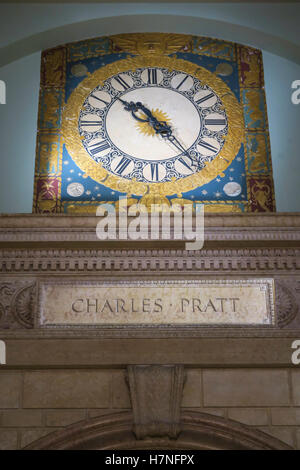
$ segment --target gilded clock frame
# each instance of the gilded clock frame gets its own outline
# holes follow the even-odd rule
[[[71,157],[86,175],[112,189],[132,195],[141,196],[148,194],[164,196],[170,196],[175,194],[179,197],[185,192],[207,183],[224,172],[234,159],[244,140],[244,130],[240,124],[243,120],[243,110],[237,99],[224,81],[204,68],[185,60],[166,56],[146,57],[129,57],[104,66],[91,73],[79,84],[69,97],[62,116],[62,136]],[[114,175],[93,160],[87,153],[82,143],[82,139],[78,130],[78,121],[80,112],[87,95],[87,90],[92,91],[96,86],[101,85],[113,75],[143,67],[159,67],[166,68],[171,71],[175,69],[192,75],[212,88],[223,102],[228,121],[228,133],[220,153],[199,172],[173,181],[161,183],[145,183],[134,180],[130,180]]]

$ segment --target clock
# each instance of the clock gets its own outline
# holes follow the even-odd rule
[[[197,203],[205,204],[205,211],[217,212],[273,211],[275,207],[261,52],[249,47],[212,38],[168,33],[135,33],[99,37],[74,42],[43,51],[41,65],[41,77],[33,211],[40,213],[95,213],[99,204],[108,202],[120,210],[120,201],[130,207],[139,201],[151,210],[151,204],[163,203],[169,206],[189,204],[195,209]]]
[[[213,90],[199,81],[196,77],[178,70],[169,71],[165,68],[147,67],[115,75],[110,78],[90,92],[82,106],[78,122],[80,134],[83,138],[82,142],[88,154],[111,173],[129,180],[133,178],[146,183],[165,182],[185,177],[203,168],[206,162],[214,159],[222,148],[227,132],[227,116],[221,100]],[[159,126],[168,125],[169,135],[164,135]]]
[[[87,175],[109,187],[133,196],[160,195],[163,199],[174,194],[181,196],[183,190],[189,190],[204,184],[212,179],[229,166],[241,146],[243,135],[243,120],[242,111],[238,101],[230,89],[223,80],[196,64],[173,57],[142,57],[128,58],[100,68],[86,77],[72,93],[64,110],[63,133],[67,148],[72,158]]]

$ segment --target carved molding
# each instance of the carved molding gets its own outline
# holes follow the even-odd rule
[[[268,214],[205,214],[205,240],[220,241],[273,241],[300,241],[300,213],[284,213]],[[2,215],[0,219],[0,242],[60,242],[69,242],[97,241],[96,234],[96,226],[101,218],[93,216],[70,216],[61,214],[53,216],[43,216],[35,214],[27,214],[13,215]]]
[[[157,437],[161,436],[173,439],[177,438],[181,429],[180,422],[180,407],[185,376],[183,366],[175,365],[135,365],[127,367],[128,381],[133,411],[133,430],[137,439],[144,439],[147,437]]]
[[[35,284],[31,284],[24,287],[17,291],[14,296],[13,301],[13,308],[12,310],[16,320],[19,324],[26,328],[34,328],[34,308],[35,302],[36,288]]]
[[[179,326],[156,326],[154,327],[127,327],[121,326],[94,328],[77,329],[73,328],[65,329],[15,329],[11,330],[0,327],[1,333],[1,339],[5,340],[28,339],[36,340],[43,339],[57,339],[61,340],[68,339],[129,339],[160,339],[173,338],[177,339],[192,338],[234,338],[238,339],[251,338],[291,339],[291,341],[300,337],[300,328],[274,328],[270,329],[259,327],[254,328],[252,327],[222,327],[214,326],[210,327],[196,326],[191,327]],[[280,364],[290,366],[290,362],[283,362]]]
[[[5,229],[0,229],[0,242],[77,242],[97,242],[98,240],[96,236],[95,229],[74,229],[58,230],[53,231],[41,228],[33,229],[27,231],[23,230]],[[262,228],[256,231],[250,226],[242,229],[238,228],[222,228],[222,231],[218,228],[213,230],[206,228],[204,237],[205,241],[279,241],[284,242],[295,241],[299,241],[300,237],[300,229],[296,228],[289,229],[285,229],[281,227],[267,228]],[[150,233],[147,233],[149,241],[153,240]],[[157,239],[163,241],[162,232]],[[171,234],[171,240],[174,239]]]
[[[137,440],[132,432],[133,418],[131,411],[124,411],[82,421],[69,426],[62,430],[54,432],[30,444],[23,450],[136,450],[167,450],[171,449],[176,450],[192,449],[201,450],[293,450],[290,446],[277,439],[254,428],[231,420],[199,412],[183,412],[181,416],[182,431],[177,439],[159,438],[148,438],[144,440]]]
[[[67,273],[82,272],[92,273],[111,272],[130,274],[132,271],[170,273],[178,273],[178,271],[189,273],[198,273],[237,272],[262,272],[291,272],[300,270],[300,250],[296,249],[221,249],[192,251],[178,250],[91,250],[38,249],[0,250],[0,270],[4,273],[42,273],[49,272],[58,273],[63,272]]]
[[[0,282],[0,329],[33,328],[34,324],[35,299],[36,293],[36,284],[32,282],[21,281],[7,282]]]
[[[300,281],[290,280],[289,284],[288,282],[289,288],[285,283],[277,281],[276,284],[276,296],[277,318],[277,325],[281,328],[285,327],[293,321],[296,317],[299,311],[300,299],[298,299],[298,303],[294,293],[300,292],[299,285],[300,287]]]
[[[12,297],[15,291],[14,286],[14,284],[9,282],[4,282],[0,284],[0,321],[1,329],[6,329],[10,327],[11,301]]]

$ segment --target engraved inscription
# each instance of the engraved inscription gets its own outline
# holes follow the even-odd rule
[[[41,326],[74,325],[92,325],[96,326],[113,325],[173,325],[183,324],[190,325],[212,324],[251,325],[275,325],[273,294],[273,280],[268,279],[256,280],[204,281],[195,280],[183,281],[138,281],[124,282],[120,281],[110,282],[65,282],[61,283],[49,282],[41,283],[39,295],[39,322]]]

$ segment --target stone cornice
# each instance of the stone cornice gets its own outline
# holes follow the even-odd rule
[[[96,236],[96,227],[101,218],[92,216],[78,216],[62,215],[48,216],[26,214],[0,215],[0,243],[35,242],[46,242],[50,243],[65,242],[92,242],[101,243]],[[261,241],[300,242],[300,213],[279,213],[277,214],[206,214],[205,219],[205,238],[206,242],[215,241],[252,241],[256,242]],[[130,242],[135,245],[142,242]]]

